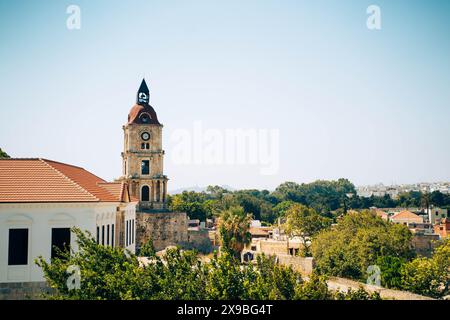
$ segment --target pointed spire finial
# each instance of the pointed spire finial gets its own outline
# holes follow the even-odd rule
[[[150,96],[148,87],[146,83],[145,78],[143,78],[137,94],[137,104],[144,105],[148,105]]]

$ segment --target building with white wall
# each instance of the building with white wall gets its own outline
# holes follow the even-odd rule
[[[429,223],[433,224],[432,225],[441,223],[440,222],[440,221],[448,217],[448,210],[446,209],[436,207],[432,207],[425,210],[426,215],[427,213]]]
[[[39,255],[50,261],[52,256],[58,255],[55,247],[62,249],[69,246],[76,250],[74,235],[70,231],[70,227],[77,227],[84,231],[89,231],[100,244],[127,248],[134,253],[136,228],[135,215],[137,201],[130,196],[127,184],[122,182],[107,182],[82,168],[45,159],[0,159],[0,283],[19,282],[39,282],[44,280],[41,269],[33,262]]]

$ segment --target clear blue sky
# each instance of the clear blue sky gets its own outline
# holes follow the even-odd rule
[[[192,185],[225,184],[238,188],[273,188],[285,180],[301,182],[346,177],[356,184],[401,183],[450,180],[450,1],[371,0],[345,1],[0,1],[0,147],[15,157],[43,157],[81,166],[108,180],[121,176],[122,127],[135,100],[135,94],[143,75],[149,82],[152,102],[164,127],[165,173],[170,177],[169,190]],[[171,160],[171,134],[178,129],[192,129],[194,121],[201,121],[204,127],[213,129],[238,128],[280,129],[280,169],[276,175],[261,175],[259,168],[251,165],[179,165]],[[366,9],[371,3],[381,7],[382,30],[368,31]],[[81,7],[81,30],[66,29],[66,9],[71,3]]]

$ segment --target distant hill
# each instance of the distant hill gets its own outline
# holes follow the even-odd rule
[[[203,187],[197,186],[193,186],[189,187],[186,187],[180,188],[173,190],[169,191],[168,193],[173,195],[182,193],[184,191],[204,192],[206,192],[207,186]],[[230,191],[235,191],[236,189],[230,186],[226,185],[220,185],[221,187]]]

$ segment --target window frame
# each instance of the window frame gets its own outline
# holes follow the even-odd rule
[[[69,239],[69,243],[65,245],[68,245],[69,246],[65,249],[68,249],[70,253],[71,247],[72,237],[72,233],[70,229],[70,227],[52,226],[50,229],[51,239],[50,256],[52,260],[55,258],[61,258],[56,252],[54,246],[53,241],[54,243],[54,230],[57,229],[63,229],[66,231],[68,231]]]
[[[7,257],[8,255],[7,262],[7,266],[9,267],[13,267],[28,266],[30,261],[30,228],[26,227],[10,227],[6,230],[8,230],[8,236]],[[13,230],[26,230],[26,235],[27,237],[26,242],[26,246],[24,246],[24,248],[26,247],[26,253],[25,255],[26,263],[16,262],[17,261],[11,262],[11,252],[14,250],[11,250],[12,239],[11,238],[11,231]],[[22,260],[17,258],[16,258],[15,260]]]
[[[142,159],[141,162],[141,171],[140,169],[141,175],[146,176],[150,175],[151,170],[150,167],[150,159]],[[144,163],[147,163],[147,168],[146,173],[144,173]]]
[[[150,201],[150,186],[149,186],[145,184],[141,187],[140,198],[141,201],[146,202]],[[144,188],[148,189],[146,200],[145,200],[143,196],[144,192],[143,193]]]

